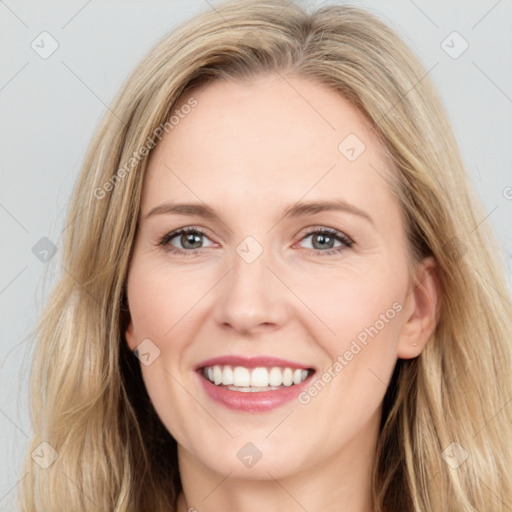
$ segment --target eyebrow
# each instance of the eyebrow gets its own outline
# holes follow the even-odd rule
[[[344,200],[338,199],[334,200],[330,200],[310,202],[298,202],[285,209],[282,213],[280,219],[287,217],[296,218],[326,211],[341,211],[355,215],[367,220],[370,224],[375,225],[373,220],[367,212]],[[175,214],[197,216],[208,219],[221,221],[220,216],[210,207],[205,204],[199,203],[179,203],[165,202],[151,209],[145,216],[146,219],[155,215],[162,214]]]

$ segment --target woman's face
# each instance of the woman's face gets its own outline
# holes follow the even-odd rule
[[[152,152],[144,182],[140,220],[128,278],[128,298],[131,320],[125,336],[132,351],[137,347],[147,391],[162,422],[178,442],[179,455],[184,464],[244,478],[276,478],[349,459],[353,467],[363,464],[374,448],[383,397],[398,357],[417,357],[428,337],[427,306],[412,286],[407,264],[406,239],[399,206],[388,187],[390,172],[383,151],[363,116],[338,94],[305,79],[270,75],[253,80],[248,86],[220,80],[192,92],[198,105],[181,110],[180,120]]]

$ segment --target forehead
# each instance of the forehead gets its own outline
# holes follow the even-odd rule
[[[365,117],[342,96],[324,86],[306,79],[273,74],[259,77],[249,82],[218,80],[189,92],[174,108],[180,120],[152,152],[145,178],[143,205],[150,207],[157,203],[174,199],[201,199],[216,208],[245,207],[253,212],[260,206],[280,208],[303,198],[308,200],[340,198],[357,203],[360,208],[385,209],[392,199],[386,183],[390,175],[384,149]],[[193,109],[182,109],[191,97],[198,103]]]

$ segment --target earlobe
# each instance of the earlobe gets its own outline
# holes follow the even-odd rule
[[[122,298],[121,303],[121,330],[124,329],[124,333],[125,339],[129,349],[133,352],[137,345],[134,331],[133,322],[129,309],[127,292],[125,287]]]
[[[131,351],[134,351],[137,346],[137,345],[134,332],[133,323],[131,317],[128,325],[125,331],[125,338],[128,345]]]
[[[406,300],[406,306],[404,310],[405,318],[397,345],[397,358],[410,359],[419,356],[436,328],[438,317],[438,307],[440,303],[440,293],[438,284],[436,263],[434,257],[427,257],[417,267],[414,280]]]

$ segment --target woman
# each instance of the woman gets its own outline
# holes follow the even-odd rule
[[[508,510],[511,502],[510,317],[510,307],[493,235],[481,221],[486,217],[470,185],[442,105],[419,62],[392,31],[370,14],[352,7],[328,6],[309,14],[296,5],[280,1],[229,2],[188,22],[161,41],[132,73],[100,127],[89,150],[73,196],[62,263],[66,270],[54,291],[41,322],[33,375],[34,438],[21,500],[23,510],[207,511],[250,510],[441,511]],[[44,465],[34,463],[37,453],[47,461]]]

